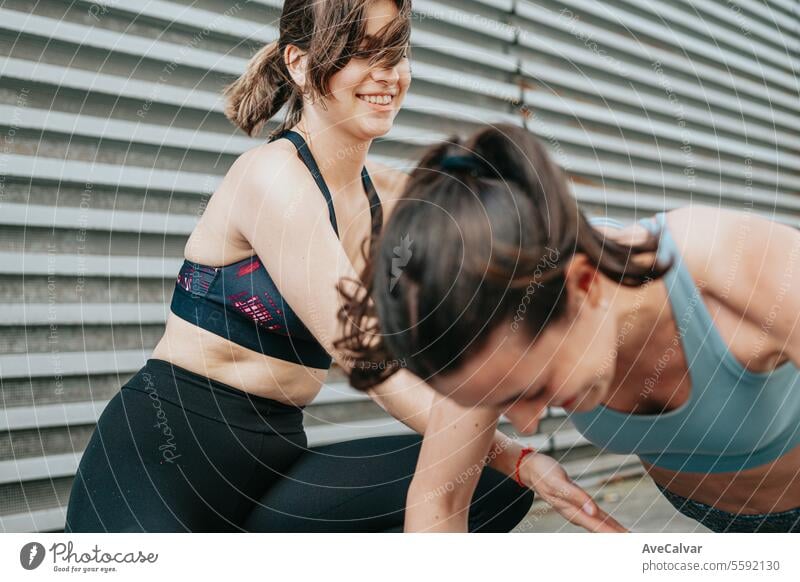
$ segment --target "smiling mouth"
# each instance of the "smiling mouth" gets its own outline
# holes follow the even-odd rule
[[[380,95],[357,95],[357,98],[370,104],[384,106],[392,104],[394,100],[394,96],[389,94],[382,94]]]

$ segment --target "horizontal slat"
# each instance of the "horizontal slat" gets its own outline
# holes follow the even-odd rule
[[[115,14],[128,14],[137,18],[152,19],[168,25],[179,25],[201,31],[208,30],[218,35],[226,35],[238,41],[254,40],[266,43],[276,39],[279,33],[276,27],[268,23],[257,23],[235,17],[236,11],[232,11],[226,15],[224,11],[214,12],[200,9],[192,6],[159,0],[149,0],[145,3],[129,3],[116,0],[74,0],[75,4],[82,5],[89,9],[104,8]]]
[[[755,10],[759,13],[763,13],[764,9],[763,4],[756,4],[748,0],[736,0],[737,7],[732,3],[727,3],[723,5],[712,0],[680,0],[686,5],[694,10],[700,10],[719,21],[723,21],[736,28],[739,42],[743,42],[741,37],[748,38],[745,33],[758,36],[759,41],[764,41],[776,47],[780,52],[787,51],[796,58],[800,55],[800,38],[780,34],[778,28],[765,25],[753,18],[747,18],[747,13],[741,9]]]
[[[434,33],[412,26],[410,37],[412,48],[420,48],[442,53],[452,58],[467,60],[491,68],[506,72],[516,72],[518,62],[515,57],[507,54],[491,51],[477,45]]]
[[[422,62],[413,62],[413,81],[412,85],[422,81],[440,85],[442,90],[449,88],[454,88],[499,99],[511,103],[520,101],[521,91],[520,85],[496,80],[451,68],[442,67]]]
[[[421,18],[432,19],[485,35],[491,36],[501,41],[512,42],[516,36],[512,27],[473,12],[463,11],[451,5],[445,5],[427,0],[414,0],[412,4],[413,11]]]
[[[696,171],[717,174],[741,182],[745,177],[745,171],[749,172],[748,176],[754,184],[764,184],[774,187],[780,184],[783,189],[800,189],[800,176],[783,172],[778,168],[766,168],[759,166],[745,166],[745,152],[740,152],[741,162],[731,162],[712,156],[700,155],[696,151],[690,158],[677,147],[670,148],[662,139],[659,144],[644,143],[633,139],[615,136],[600,132],[593,132],[587,128],[575,128],[544,122],[540,119],[528,123],[528,129],[539,136],[546,143],[555,138],[560,145],[566,144],[589,149],[602,161],[604,153],[609,153],[629,159],[634,167],[641,161],[684,168],[691,163]],[[563,157],[569,159],[570,155],[565,152]]]
[[[150,352],[141,350],[115,350],[108,351],[33,353],[14,355],[0,355],[0,377],[5,379],[14,378],[42,378],[60,376],[80,376],[106,374],[122,374],[137,370],[144,364]]]
[[[571,157],[569,166],[571,171],[602,180],[611,179],[643,185],[650,185],[676,191],[688,189],[688,180],[681,167],[670,172],[668,168],[653,169],[637,168],[625,163],[612,162],[595,159]],[[694,176],[691,182],[692,193],[727,199],[733,201],[752,202],[768,206],[777,206],[789,211],[800,211],[800,197],[784,193],[760,189],[754,187]]]
[[[160,303],[67,303],[42,304],[23,303],[15,304],[0,304],[0,325],[30,327],[56,325],[60,326],[75,325],[103,325],[110,324],[125,325],[164,324],[170,306]]]
[[[309,446],[315,447],[350,440],[408,434],[413,434],[413,430],[393,418],[353,421],[338,424],[314,426],[306,429]]]
[[[730,90],[737,95],[745,94],[755,98],[759,102],[784,106],[792,110],[796,108],[797,96],[774,87],[770,89],[768,99],[765,95],[764,84],[732,75],[729,70],[717,68],[686,56],[682,51],[677,53],[648,44],[643,44],[636,39],[613,33],[599,26],[585,22],[580,19],[571,20],[558,14],[526,2],[520,2],[517,7],[517,13],[524,19],[577,36],[580,39],[590,39],[602,47],[615,49],[628,54],[645,67],[652,67],[653,63],[658,62],[666,69],[672,69],[684,73],[688,71],[694,79],[701,81],[703,87],[709,83],[715,83]],[[519,37],[520,44],[544,53],[560,57],[559,53],[554,51],[568,50],[565,44],[543,35],[526,30],[523,22]],[[584,46],[583,51],[600,67],[611,64],[612,70],[620,68],[624,71],[627,64],[607,60],[592,52],[588,47]],[[569,50],[569,59],[577,59],[573,51]],[[624,77],[624,73],[617,70],[615,75]]]
[[[786,169],[800,170],[800,156],[777,151],[761,146],[745,143],[741,141],[695,130],[688,125],[684,128],[679,127],[679,123],[664,122],[646,118],[637,115],[552,95],[537,91],[525,91],[525,101],[533,110],[542,109],[559,113],[584,122],[591,121],[606,125],[614,131],[626,130],[648,135],[662,136],[678,143],[687,142],[691,148],[706,148],[712,151],[721,151],[737,157],[748,156],[752,159]]]
[[[55,85],[61,88],[122,97],[141,101],[143,109],[147,104],[164,104],[182,108],[192,108],[204,111],[223,111],[223,94],[194,89],[189,90],[179,87],[94,72],[73,67],[67,67],[6,57],[0,60],[0,69],[4,78],[49,85]]]
[[[654,3],[630,2],[630,0],[621,0],[636,9],[647,11],[652,15],[654,21],[660,24],[669,23],[670,30],[675,24],[692,30],[703,39],[707,38],[714,43],[715,48],[720,49],[722,44],[730,48],[753,52],[757,51],[756,56],[760,68],[764,62],[768,62],[786,71],[792,72],[796,64],[783,52],[764,44],[756,44],[751,41],[744,39],[742,34],[733,32],[719,26],[715,18],[699,18],[695,11],[684,8],[672,7],[665,3]],[[680,45],[680,37],[673,41]],[[713,54],[709,51],[705,54]]]
[[[197,224],[198,216],[188,215],[82,208],[59,206],[30,205],[11,203],[5,203],[0,208],[0,225],[47,228],[74,229],[110,232],[121,232],[169,235],[189,235]]]
[[[589,92],[599,100],[616,102],[641,109],[645,112],[659,113],[674,118],[679,116],[687,122],[693,122],[693,127],[706,126],[712,131],[724,130],[745,135],[750,139],[760,139],[770,143],[791,145],[796,139],[800,124],[797,117],[776,110],[770,106],[744,101],[739,96],[732,96],[710,88],[704,88],[702,98],[703,106],[693,106],[687,103],[673,103],[660,83],[659,77],[650,70],[626,65],[626,83],[595,78],[587,84],[586,73],[575,67],[558,67],[540,63],[532,63],[526,69],[536,80],[567,87],[582,92]],[[690,82],[669,79],[669,88],[674,95],[696,100],[698,96],[697,89]],[[753,116],[763,123],[754,123],[742,118],[745,113]],[[657,97],[641,90],[649,87],[656,91]],[[791,129],[794,133],[786,133],[775,125]],[[727,114],[717,106],[725,106],[731,114]]]
[[[512,10],[515,0],[473,0],[478,3],[493,7],[508,12]]]
[[[214,191],[222,178],[218,175],[154,169],[125,165],[98,163],[19,155],[9,155],[4,157],[9,163],[5,173],[8,179],[23,179],[38,182],[85,184],[114,187],[119,186],[136,189],[189,194],[200,196]]]
[[[798,18],[798,12],[795,0],[735,0],[734,5],[742,9],[747,16],[749,12],[750,20],[764,21],[768,28],[777,31],[777,26],[788,32],[792,32],[792,26]],[[793,42],[800,51],[800,37],[788,34],[780,34],[780,41]],[[791,17],[786,20],[786,16]]]
[[[261,139],[250,138],[227,134],[182,129],[173,125],[157,125],[133,121],[115,120],[83,114],[77,114],[31,108],[19,108],[0,105],[0,126],[13,123],[13,127],[39,131],[43,134],[60,134],[98,140],[103,146],[115,141],[122,143],[174,148],[228,155],[238,155],[265,142]],[[439,132],[406,126],[397,122],[386,136],[381,137],[379,141],[391,141],[426,146],[447,137]],[[372,154],[369,158],[395,166],[405,164],[405,160],[394,159]]]
[[[762,0],[760,11],[763,14],[765,10],[772,16],[778,17],[783,16],[792,16],[797,18],[797,0]],[[775,12],[772,11],[773,8],[780,9]],[[783,14],[779,13],[781,9],[785,13]]]
[[[33,511],[19,514],[5,515],[0,515],[0,531],[8,533],[13,532],[43,532],[61,530],[63,529],[65,522],[67,507],[57,507],[53,508]]]
[[[41,479],[66,477],[74,475],[79,464],[82,452],[39,457],[16,459],[4,461],[0,461],[0,484],[28,481]]]
[[[667,88],[674,95],[673,99],[697,101],[700,96],[707,120],[701,120],[704,125],[711,121],[708,110],[726,109],[740,122],[743,115],[748,115],[764,122],[763,126],[754,126],[767,141],[775,142],[777,138],[786,139],[786,135],[776,128],[795,130],[800,126],[796,116],[778,110],[768,102],[759,102],[747,99],[741,93],[731,94],[706,86],[702,87],[702,94],[694,83],[672,76],[654,74],[653,68],[639,67],[630,63],[621,64],[613,60],[601,58],[593,53],[559,41],[537,39],[535,46],[537,52],[548,52],[570,62],[565,66],[554,66],[522,58],[521,69],[526,75],[547,86],[551,83],[557,87],[564,86],[584,93],[588,92],[595,98],[616,100],[625,104],[643,108],[654,107],[674,117],[680,115],[697,118],[696,109],[687,105],[670,103]],[[599,69],[613,79],[607,82],[598,75],[587,79],[586,66]],[[654,98],[646,89],[660,96]]]
[[[149,59],[167,63],[178,63],[184,67],[192,67],[203,70],[212,70],[238,76],[243,72],[247,63],[245,59],[199,49],[193,46],[176,44],[103,29],[95,26],[91,26],[0,8],[0,29],[73,44],[78,46],[112,51],[117,54]],[[242,23],[250,28],[252,23]],[[261,27],[252,27],[255,31]]]
[[[160,147],[171,147],[218,154],[235,155],[261,144],[263,140],[243,137],[234,135],[183,129],[174,125],[160,125],[144,123],[140,121],[126,121],[81,114],[68,113],[32,108],[22,108],[0,105],[0,125],[13,124],[15,128],[39,131],[45,133],[85,137],[100,140],[106,145],[112,142],[134,143]]]
[[[754,73],[760,78],[791,94],[797,91],[796,79],[789,72],[760,62],[758,68],[754,69],[752,60],[726,50],[716,44],[695,38],[676,29],[672,29],[621,8],[609,4],[600,5],[590,0],[560,0],[564,4],[584,15],[589,14],[614,26],[624,26],[627,30],[641,38],[641,35],[648,36],[670,46],[679,46],[683,54],[692,54],[706,59],[709,55],[723,61],[726,70],[746,75]]]
[[[176,277],[183,260],[178,258],[156,258],[120,256],[76,255],[38,253],[18,253],[0,252],[0,274],[54,276],[112,277],[137,279],[141,277],[167,279]]]
[[[63,427],[79,425],[95,424],[108,403],[108,399],[92,402],[82,402],[46,405],[30,407],[13,407],[0,410],[0,432],[6,431],[36,429],[38,430],[55,427]]]

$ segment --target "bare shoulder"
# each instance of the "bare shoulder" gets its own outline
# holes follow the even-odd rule
[[[285,226],[286,221],[274,220],[278,216],[304,216],[313,219],[323,215],[327,216],[327,207],[311,174],[298,156],[295,147],[285,139],[260,145],[245,152],[238,157],[227,173],[217,193],[225,200],[226,223],[234,225],[247,240],[251,240],[256,230],[263,226],[265,220],[269,219],[272,223]]]
[[[297,184],[296,180],[302,177],[302,163],[298,158],[293,145],[284,139],[278,141],[262,144],[246,151],[238,157],[227,173],[225,180],[227,186],[232,186],[233,191],[246,196],[255,192],[261,195],[280,196],[280,193],[287,191],[286,184]]]
[[[244,223],[252,222],[253,214],[260,213],[263,220],[265,210],[274,216],[283,212],[295,212],[299,210],[304,213],[327,212],[324,199],[321,195],[312,175],[298,155],[295,146],[286,140],[277,140],[273,142],[260,145],[245,152],[233,163],[223,183],[231,198],[233,216],[245,215],[241,218]]]
[[[714,282],[728,277],[753,275],[765,268],[773,267],[769,251],[779,241],[788,242],[798,235],[794,229],[761,216],[747,206],[743,211],[700,205],[693,205],[668,212],[666,216],[670,233],[693,274],[706,280],[712,290]]]
[[[380,199],[384,207],[384,213],[387,217],[391,213],[398,199],[402,196],[409,178],[409,174],[382,163],[376,162],[369,158],[366,163],[367,169],[369,173]]]
[[[733,315],[737,326],[745,320],[752,329],[760,357],[758,371],[770,370],[787,359],[785,351],[789,336],[799,333],[793,327],[800,304],[796,299],[800,286],[800,232],[791,227],[758,215],[753,209],[738,211],[705,207],[694,207],[670,213],[668,218],[670,227],[695,280],[704,279],[708,284],[705,291]]]
[[[800,254],[800,233],[791,227],[761,216],[750,208],[742,211],[703,206],[692,206],[670,212],[667,216],[670,231],[695,280],[706,282],[708,292],[742,315],[748,316],[757,311],[759,305],[772,303],[786,272],[791,271]]]

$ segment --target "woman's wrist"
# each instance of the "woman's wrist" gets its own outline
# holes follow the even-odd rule
[[[526,448],[526,446],[498,431],[492,447],[488,454],[488,465],[527,487],[531,488],[527,473],[523,468],[524,462],[537,452],[535,451],[525,454],[523,459],[520,462],[520,457]],[[518,475],[519,481],[516,480]]]
[[[524,447],[520,452],[515,465],[514,480],[522,487],[530,487],[529,483],[522,479],[520,469],[523,462],[527,456],[536,452],[532,447]]]

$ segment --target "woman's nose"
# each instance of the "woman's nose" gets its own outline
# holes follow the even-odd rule
[[[517,431],[524,435],[534,434],[538,428],[542,413],[545,407],[545,402],[538,401],[521,401],[514,404],[505,411],[505,415]]]
[[[395,65],[390,67],[375,66],[370,74],[375,81],[389,83],[397,83],[400,78],[399,65]]]

